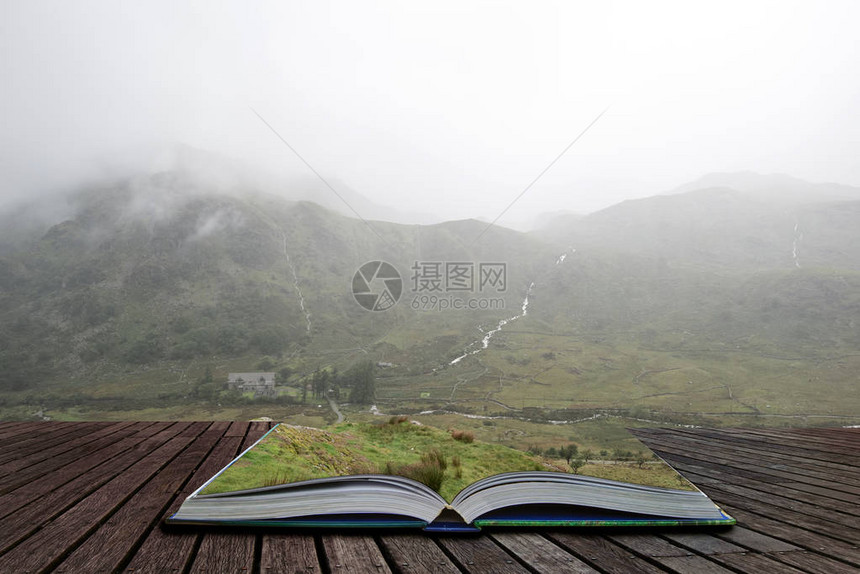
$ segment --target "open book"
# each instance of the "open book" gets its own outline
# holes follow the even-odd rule
[[[399,419],[383,424],[343,424],[327,430],[279,424],[188,497],[167,523],[310,527],[414,527],[432,531],[474,531],[486,526],[623,526],[728,525],[736,523],[700,491],[658,458],[635,464],[602,459],[586,466],[593,474],[622,473],[626,481],[570,473],[559,464],[501,445],[477,442],[469,433],[444,431]]]

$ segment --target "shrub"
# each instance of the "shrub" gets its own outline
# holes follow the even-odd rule
[[[415,480],[427,486],[437,492],[440,490],[444,477],[444,470],[436,464],[422,462],[401,467],[397,470],[396,474],[408,478]]]
[[[435,465],[440,467],[440,469],[444,471],[447,467],[447,462],[443,453],[437,448],[434,447],[421,455],[421,459],[422,463]]]
[[[272,471],[263,478],[262,482],[263,486],[276,486],[288,483],[292,481],[290,475],[285,471],[279,471],[275,470],[277,471]]]
[[[467,444],[474,442],[475,437],[473,433],[469,431],[459,430],[456,429],[451,431],[451,435],[453,439]]]

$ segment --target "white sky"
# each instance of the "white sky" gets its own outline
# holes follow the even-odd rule
[[[254,106],[321,174],[345,184],[374,201],[405,211],[434,213],[450,219],[481,217],[492,219],[606,106],[611,109],[500,222],[506,224],[552,210],[592,211],[623,199],[660,193],[712,171],[784,172],[803,179],[860,185],[860,52],[857,34],[859,2],[444,2],[120,2],[0,0],[0,200],[67,187],[119,161],[145,165],[151,147],[178,142],[227,155],[282,175],[308,176],[308,170],[248,109]]]

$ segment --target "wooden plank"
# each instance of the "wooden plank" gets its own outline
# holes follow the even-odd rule
[[[822,533],[806,530],[798,527],[793,523],[787,523],[762,516],[743,508],[729,505],[724,505],[727,511],[734,516],[747,528],[769,538],[775,538],[818,554],[825,556],[832,556],[846,562],[860,567],[860,549],[857,545],[836,539]],[[743,532],[735,527],[718,535],[740,545],[745,545],[750,542],[737,537],[735,532]],[[756,546],[750,545],[753,550]]]
[[[262,537],[262,549],[260,569],[261,574],[292,574],[296,573],[309,574],[321,574],[322,572],[313,537],[308,535],[284,534],[267,534]]]
[[[801,550],[798,546],[786,542],[761,533],[742,526],[735,526],[735,527],[719,533],[719,537],[751,550],[763,553],[774,552],[784,552]]]
[[[691,432],[691,429],[681,429],[673,436],[677,438],[692,438],[696,440],[703,440],[717,447],[724,447],[745,452],[762,453],[776,457],[787,457],[823,467],[847,470],[856,469],[860,463],[860,456],[855,448],[840,448],[839,452],[823,448],[825,444],[814,442],[806,442],[800,436],[795,434],[781,439],[772,436],[766,437],[752,436],[748,433],[729,433],[718,431]]]
[[[204,536],[197,554],[190,570],[190,574],[210,574],[214,572],[225,573],[242,573],[246,574],[252,571],[253,565],[253,556],[255,537],[251,531],[245,530],[240,534],[224,537]]]
[[[715,555],[713,559],[731,569],[742,572],[747,572],[757,574],[763,572],[777,572],[781,574],[803,574],[803,571],[795,568],[784,563],[779,562],[768,556],[760,554],[750,553],[743,554],[731,554]]]
[[[240,437],[244,439],[247,435],[250,423],[246,421],[232,421],[231,425],[225,433],[224,437]],[[244,448],[248,448],[245,445]]]
[[[721,497],[726,494],[740,496],[758,503],[764,503],[781,513],[787,511],[797,514],[802,514],[840,527],[845,530],[854,530],[854,536],[850,536],[850,540],[860,542],[860,516],[835,511],[781,495],[771,494],[763,490],[757,490],[743,486],[737,486],[733,484],[719,483],[701,487],[709,493],[719,493]],[[695,483],[697,474],[686,471],[687,476]]]
[[[46,448],[37,455],[23,457],[8,462],[2,466],[6,475],[0,478],[0,493],[8,492],[41,476],[54,472],[61,467],[85,456],[116,440],[115,434],[132,425],[133,423],[124,422],[97,430],[51,448]]]
[[[787,481],[769,474],[747,469],[738,469],[697,461],[697,464],[681,463],[674,461],[677,469],[686,472],[696,473],[707,478],[709,483],[719,483],[723,482],[745,486],[817,504],[824,507],[851,514],[856,514],[857,509],[860,505],[860,495],[855,495],[821,486],[812,485],[796,481]]]
[[[696,555],[684,556],[662,557],[658,559],[662,566],[673,572],[688,574],[728,574],[737,571],[734,571]],[[749,570],[739,570],[742,572],[748,572],[751,574],[759,574],[763,571]]]
[[[154,528],[149,533],[127,567],[136,572],[183,571],[192,560],[196,545],[202,541],[203,535],[186,530]],[[162,519],[176,512],[184,499],[238,455],[246,438],[255,440],[269,428],[268,424],[253,423],[249,431],[247,423],[226,423],[215,423],[229,425],[222,437],[211,453],[195,472],[182,491],[176,496],[163,514]],[[210,541],[204,549],[204,553],[213,545]]]
[[[225,564],[238,565],[253,564],[256,540],[253,536],[249,536],[241,530],[227,532],[208,532],[203,535],[202,541],[192,564],[192,572],[205,572],[213,565],[223,560]],[[233,421],[225,433],[225,438],[232,437],[242,437],[242,443],[239,449],[240,453],[249,447],[267,431],[268,425],[258,423],[253,425],[246,421]],[[223,552],[232,552],[231,556],[224,556]]]
[[[178,529],[168,530],[161,528],[153,528],[131,561],[127,568],[137,573],[165,571],[182,571],[192,560],[195,547],[203,535],[191,531]],[[196,471],[189,482],[174,499],[168,508],[162,515],[162,520],[176,512],[184,499],[233,459],[239,453],[242,437],[222,437],[212,452]]]
[[[835,438],[840,438],[846,440],[850,440],[857,437],[856,435],[860,435],[860,426],[853,425],[848,427],[800,427],[797,429],[792,429],[792,431],[798,430],[804,432],[824,436],[831,436]],[[850,435],[855,435],[854,438]]]
[[[530,533],[518,532],[516,533],[498,533],[491,536],[506,550],[519,558],[521,562],[541,572],[574,572],[584,574],[591,574],[598,573],[598,571],[544,537],[537,533]]]
[[[834,523],[828,520],[800,513],[781,507],[776,507],[769,503],[760,501],[756,499],[737,495],[729,490],[722,489],[717,486],[709,485],[706,492],[721,506],[725,508],[731,514],[727,507],[731,506],[748,510],[760,515],[790,524],[796,528],[827,535],[833,538],[854,544],[857,543],[858,533],[842,524]]]
[[[742,472],[751,469],[764,474],[784,478],[786,482],[795,481],[808,483],[856,495],[860,493],[860,487],[856,486],[856,482],[834,481],[834,477],[831,473],[818,470],[812,470],[802,465],[792,465],[783,459],[779,464],[767,460],[765,456],[751,457],[739,456],[721,449],[710,449],[705,445],[695,445],[694,449],[690,445],[680,444],[670,440],[649,438],[642,440],[646,445],[666,460],[691,462],[697,464],[719,465],[726,472]]]
[[[97,448],[93,452],[40,477],[32,478],[25,483],[10,491],[0,496],[0,518],[7,516],[22,506],[31,502],[37,498],[52,492],[64,484],[90,469],[102,463],[124,449],[145,439],[138,433],[153,423],[133,423],[120,431],[98,441]],[[128,437],[137,436],[136,440],[127,441]]]
[[[129,499],[58,567],[58,571],[73,572],[91,572],[116,571],[150,528],[159,520],[166,507],[219,440],[226,429],[224,425],[213,425],[209,423],[195,423],[192,427],[204,431],[183,451]]]
[[[76,426],[83,424],[94,424],[92,423],[49,422],[32,422],[25,425],[26,433],[18,433],[5,439],[2,444],[4,452],[18,449],[19,444],[26,441],[30,441],[37,437],[43,437],[54,436],[58,437],[75,430]]]
[[[691,475],[711,484],[705,489],[743,525],[715,533],[613,534],[618,543],[602,535],[575,532],[517,533],[505,532],[479,538],[432,538],[421,535],[387,535],[376,541],[369,537],[342,536],[354,542],[338,550],[331,535],[319,542],[329,558],[318,557],[311,536],[286,533],[207,535],[186,534],[176,538],[153,526],[168,507],[178,506],[184,494],[175,495],[181,475],[187,478],[183,493],[197,480],[204,481],[227,463],[240,448],[254,441],[253,431],[265,432],[266,423],[230,425],[233,455],[219,450],[224,460],[212,465],[212,472],[202,472],[216,451],[204,460],[200,438],[191,440],[142,482],[124,478],[129,473],[111,468],[110,460],[97,463],[99,453],[111,453],[111,460],[128,462],[129,472],[171,442],[194,433],[190,425],[153,446],[150,435],[132,445],[132,434],[116,432],[116,441],[60,467],[72,473],[58,479],[57,493],[48,487],[53,479],[47,474],[0,497],[0,510],[13,494],[29,493],[30,498],[3,522],[0,539],[10,525],[32,524],[32,509],[43,509],[27,537],[0,558],[0,571],[21,571],[19,567],[52,568],[65,556],[61,569],[89,565],[116,566],[116,561],[76,562],[87,547],[95,550],[97,537],[130,524],[133,533],[116,538],[115,548],[103,543],[109,554],[126,553],[142,542],[125,571],[226,571],[249,572],[258,566],[260,572],[294,571],[300,563],[309,572],[375,572],[393,570],[407,572],[456,572],[459,565],[467,571],[525,571],[524,564],[537,571],[563,570],[565,565],[553,558],[572,557],[577,565],[603,572],[714,572],[793,571],[837,573],[855,571],[860,567],[860,548],[845,536],[858,536],[852,525],[831,520],[848,513],[827,513],[827,488],[752,471],[744,464],[729,468],[704,460],[682,463],[695,470]],[[103,507],[91,501],[102,488],[123,478],[127,488],[107,492],[116,499],[107,514],[82,516],[81,506]],[[783,498],[809,505],[809,501],[824,502],[817,517],[806,514],[808,507],[784,508],[758,496],[781,496],[796,490]],[[704,440],[675,443],[678,459],[690,454],[707,459],[709,441]],[[10,556],[21,556],[21,548],[30,545],[32,553],[51,552],[57,543],[64,549],[52,560],[10,561]],[[179,563],[152,561],[159,545],[166,544],[165,557],[178,548]],[[854,493],[839,491],[844,503],[854,504]],[[740,476],[740,490],[725,481]],[[193,474],[189,455],[201,462]],[[131,510],[143,507],[146,516],[136,517]],[[381,557],[383,569],[366,561]],[[669,443],[673,431],[658,434]],[[190,562],[198,540],[201,552]],[[163,426],[152,429],[153,435],[163,434]],[[254,560],[254,547],[259,544],[257,565]],[[85,476],[96,480],[91,490]],[[355,563],[355,556],[363,556],[364,564]],[[82,528],[72,534],[73,522]],[[796,484],[812,488],[808,494]],[[705,456],[690,451],[701,448]],[[213,447],[221,450],[222,438]],[[125,448],[111,451],[117,443]],[[137,448],[146,442],[148,451]],[[162,491],[157,485],[172,486]],[[52,505],[39,506],[47,499]],[[45,543],[33,545],[36,538]]]
[[[94,423],[85,423],[77,427],[64,425],[63,427],[57,427],[45,422],[46,430],[38,435],[26,438],[15,444],[5,447],[0,453],[0,465],[4,464],[11,460],[26,461],[33,459],[37,462],[42,459],[41,455],[43,451],[62,445],[77,438],[82,437],[105,426],[104,424]],[[3,471],[4,475],[9,471]]]
[[[815,554],[805,551],[794,551],[792,552],[782,552],[770,555],[771,559],[793,566],[811,574],[857,574],[857,568],[853,566],[837,561],[831,558]]]
[[[646,557],[655,558],[678,556],[692,556],[693,552],[687,549],[683,548],[655,535],[650,535],[637,532],[638,533],[629,533],[613,534],[606,536],[612,541],[638,554]]]
[[[390,564],[401,574],[444,574],[459,573],[460,571],[441,549],[432,538],[422,534],[387,535],[380,538],[380,544]]]
[[[488,537],[482,536],[477,538],[449,537],[442,537],[438,539],[441,545],[457,562],[458,567],[467,572],[474,573],[516,574],[528,572],[528,570],[516,561],[513,556],[506,552]]]
[[[718,430],[726,434],[754,437],[765,443],[773,443],[799,446],[820,452],[829,452],[853,454],[856,456],[856,443],[857,437],[852,435],[850,431],[855,429],[794,428],[790,429],[738,429],[727,428]],[[834,433],[826,433],[830,429]]]
[[[772,559],[792,565],[808,571],[826,573],[835,572],[856,572],[855,567],[818,555],[812,557],[798,547],[742,527],[737,526],[726,531],[724,537],[742,543],[744,548],[709,534],[695,533],[667,534],[667,538],[699,553],[709,555],[713,554],[746,553],[751,549],[763,553],[770,553]],[[748,571],[756,571],[762,566],[757,558],[723,559],[715,559],[728,566]],[[780,567],[769,562],[772,570],[779,571]]]
[[[160,446],[180,431],[164,432],[174,423],[157,423],[153,425],[142,423],[147,427],[139,432],[102,451],[93,454],[99,461],[84,461],[93,468],[71,479],[72,474],[61,475],[59,472],[34,483],[37,492],[42,492],[40,496],[31,497],[26,486],[11,493],[12,497],[23,491],[28,503],[2,520],[4,528],[0,529],[0,553],[27,536],[48,521],[61,514]],[[121,454],[111,458],[116,452]]]
[[[718,474],[724,477],[729,476],[733,478],[728,482],[733,482],[734,477],[745,477],[760,482],[769,482],[774,485],[787,485],[795,483],[806,484],[823,490],[823,495],[830,494],[826,497],[837,501],[844,498],[850,501],[857,497],[860,489],[834,483],[825,479],[813,478],[804,475],[792,474],[777,470],[765,469],[749,464],[742,468],[707,460],[706,456],[698,456],[694,458],[675,452],[671,452],[655,447],[655,451],[672,465],[676,469],[688,473],[693,472],[701,475],[700,480],[704,480],[708,483],[718,483],[727,482],[726,478],[717,478]],[[807,494],[798,494],[803,498]]]
[[[857,451],[853,450],[852,439],[844,432],[839,434],[840,439],[833,437],[829,438],[821,433],[822,429],[806,429],[802,428],[784,429],[756,429],[746,428],[740,429],[723,428],[719,429],[706,429],[710,432],[716,433],[727,439],[748,441],[752,444],[767,445],[772,445],[777,448],[786,447],[806,450],[809,456],[830,458],[834,454],[846,454],[852,457],[857,457]],[[688,432],[684,428],[682,432]]]
[[[748,488],[788,499],[801,501],[805,504],[812,504],[818,507],[836,512],[834,520],[839,521],[839,515],[856,516],[858,508],[854,505],[829,497],[796,490],[776,481],[771,477],[764,475],[762,480],[747,479],[748,473],[733,473],[725,472],[723,467],[706,463],[700,465],[677,464],[676,469],[690,476],[694,474],[715,480],[719,483],[730,484],[734,486]]]
[[[772,440],[768,441],[752,438],[747,433],[741,434],[695,429],[679,429],[672,437],[678,439],[702,441],[714,447],[722,447],[738,452],[744,452],[753,454],[761,453],[775,457],[784,457],[809,463],[813,465],[828,468],[841,469],[849,472],[860,465],[860,459],[857,455],[857,451],[847,449],[843,452],[839,453],[822,450],[819,445],[805,445],[795,436],[791,440],[783,441]]]
[[[747,549],[717,537],[709,533],[699,532],[668,533],[663,536],[673,543],[691,550],[699,554],[706,555],[726,553],[731,553],[746,552]]]
[[[16,572],[40,570],[50,568],[63,557],[66,552],[84,539],[98,524],[102,522],[125,500],[193,440],[193,436],[183,436],[182,432],[192,423],[177,423],[151,439],[161,442],[163,435],[173,436],[162,446],[140,460],[121,474],[105,484],[93,493],[28,537],[0,558],[0,572]]]
[[[824,496],[856,506],[860,506],[860,495],[854,495],[824,487],[800,482],[792,482],[779,482],[782,486],[803,492]]]
[[[675,545],[664,539],[653,536],[638,534],[621,534],[608,536],[612,541],[666,568],[679,572],[688,572],[700,574],[728,574],[730,570],[713,562],[686,549]]]
[[[16,436],[19,436],[32,430],[28,426],[35,423],[19,421],[20,422],[0,422],[0,449],[11,439]]]
[[[325,558],[329,572],[336,574],[341,573],[364,574],[390,574],[391,572],[380,549],[372,537],[364,535],[331,534],[322,536],[322,544],[325,550]]]
[[[610,574],[632,574],[636,573],[653,574],[665,571],[624,548],[613,543],[603,535],[589,534],[583,534],[579,532],[560,532],[547,533],[547,537],[601,571]]]
[[[801,460],[826,467],[831,466],[837,468],[856,467],[860,459],[855,449],[843,449],[844,453],[822,449],[822,444],[806,443],[797,436],[787,436],[783,438],[761,436],[757,436],[747,432],[708,429],[679,429],[670,433],[655,435],[640,433],[645,438],[704,443],[713,448],[721,448],[754,455],[760,453],[776,457],[787,457]]]
[[[814,461],[805,463],[785,455],[771,456],[764,452],[756,452],[752,454],[743,454],[739,451],[704,443],[660,437],[643,440],[648,447],[660,452],[675,452],[681,455],[713,463],[718,463],[726,466],[743,468],[747,465],[752,465],[757,469],[782,471],[790,474],[789,479],[802,480],[794,477],[812,476],[829,482],[835,488],[856,494],[860,492],[856,485],[856,471],[831,467],[825,467],[824,463],[819,464]]]

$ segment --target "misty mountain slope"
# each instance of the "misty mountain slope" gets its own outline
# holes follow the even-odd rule
[[[802,204],[860,200],[860,188],[834,183],[812,183],[784,174],[761,174],[747,171],[731,173],[710,173],[698,179],[680,186],[671,191],[666,195],[672,195],[710,188],[731,188],[758,200],[786,204]]]
[[[749,257],[736,266],[724,252],[712,251],[713,260],[687,260],[695,250],[654,255],[650,250],[675,246],[667,237],[690,233],[687,243],[702,252],[723,236],[721,224],[676,226],[670,233],[651,220],[663,212],[652,206],[683,201],[690,221],[718,211],[725,217],[746,209],[747,200],[734,191],[719,189],[620,205],[599,215],[589,230],[609,229],[607,241],[573,242],[574,249],[471,219],[423,226],[346,218],[310,202],[293,202],[251,191],[220,192],[180,173],[164,173],[90,188],[69,197],[70,215],[29,240],[8,241],[0,232],[0,311],[0,388],[9,391],[46,387],[71,392],[185,393],[184,372],[234,365],[251,368],[265,358],[303,374],[328,365],[344,369],[359,359],[371,358],[400,365],[385,375],[392,394],[405,397],[424,378],[438,387],[456,383],[464,372],[496,364],[495,379],[512,368],[510,348],[550,356],[578,340],[594,346],[595,358],[630,354],[629,345],[674,354],[696,365],[700,352],[716,353],[711,370],[722,352],[828,359],[858,348],[858,272],[836,266],[851,255],[854,203],[810,206],[796,222],[804,234],[796,245],[800,269],[781,235],[779,249],[756,251],[781,258],[781,267],[753,267]],[[421,263],[504,263],[507,275],[506,289],[498,293],[431,293],[416,291],[412,267]],[[353,275],[362,264],[378,259],[398,268],[404,286],[400,302],[386,312],[369,312],[355,303],[351,291]],[[504,309],[443,311],[421,308],[434,298],[493,296],[504,302]],[[768,214],[759,210],[734,221],[738,234],[755,225]],[[832,270],[805,265],[814,248],[834,262]],[[517,315],[498,334],[481,346],[488,331]],[[452,359],[480,347],[483,353],[451,366]],[[628,233],[613,233],[621,215],[627,218]],[[535,347],[530,337],[549,337],[549,348]],[[786,215],[770,228],[779,229],[796,223]],[[151,369],[160,373],[156,385],[144,374]],[[529,314],[521,316],[527,292]],[[634,242],[643,228],[649,234]]]
[[[636,200],[629,200],[582,218],[559,217],[537,235],[560,245],[586,246],[593,249],[663,258],[671,264],[681,264],[707,268],[777,269],[802,266],[860,269],[860,219],[855,203],[845,201],[821,203],[822,199],[855,195],[860,196],[860,191],[844,186],[825,186],[825,190],[836,189],[830,193],[823,193],[817,186],[790,179],[791,185],[782,195],[771,178],[766,178],[770,186],[763,191],[741,180],[742,191],[729,187],[706,188]],[[716,178],[731,183],[731,177]]]
[[[599,252],[577,251],[537,280],[530,300],[529,319],[540,322],[553,332],[578,337],[591,334],[627,333],[649,344],[661,335],[679,349],[698,347],[734,349],[739,343],[749,350],[771,352],[780,349],[811,356],[848,352],[860,344],[860,273],[852,270],[788,269],[750,272],[702,269],[670,265],[663,259]],[[683,345],[672,334],[685,333]]]
[[[75,378],[164,361],[186,361],[215,356],[278,355],[309,346],[331,349],[363,346],[417,316],[407,300],[389,313],[369,313],[354,302],[350,289],[353,274],[365,262],[380,258],[398,267],[407,286],[413,261],[505,261],[507,256],[522,257],[509,270],[511,305],[518,303],[541,245],[516,232],[500,228],[490,229],[481,243],[473,241],[485,226],[473,220],[422,227],[379,222],[366,222],[341,216],[309,202],[290,202],[266,195],[213,193],[181,174],[163,173],[85,191],[73,197],[74,217],[50,227],[41,238],[0,258],[0,319],[9,327],[1,336],[6,388],[22,388],[39,379],[53,379],[60,371]],[[475,323],[472,313],[427,315],[420,320],[431,339],[436,331],[462,332]]]

